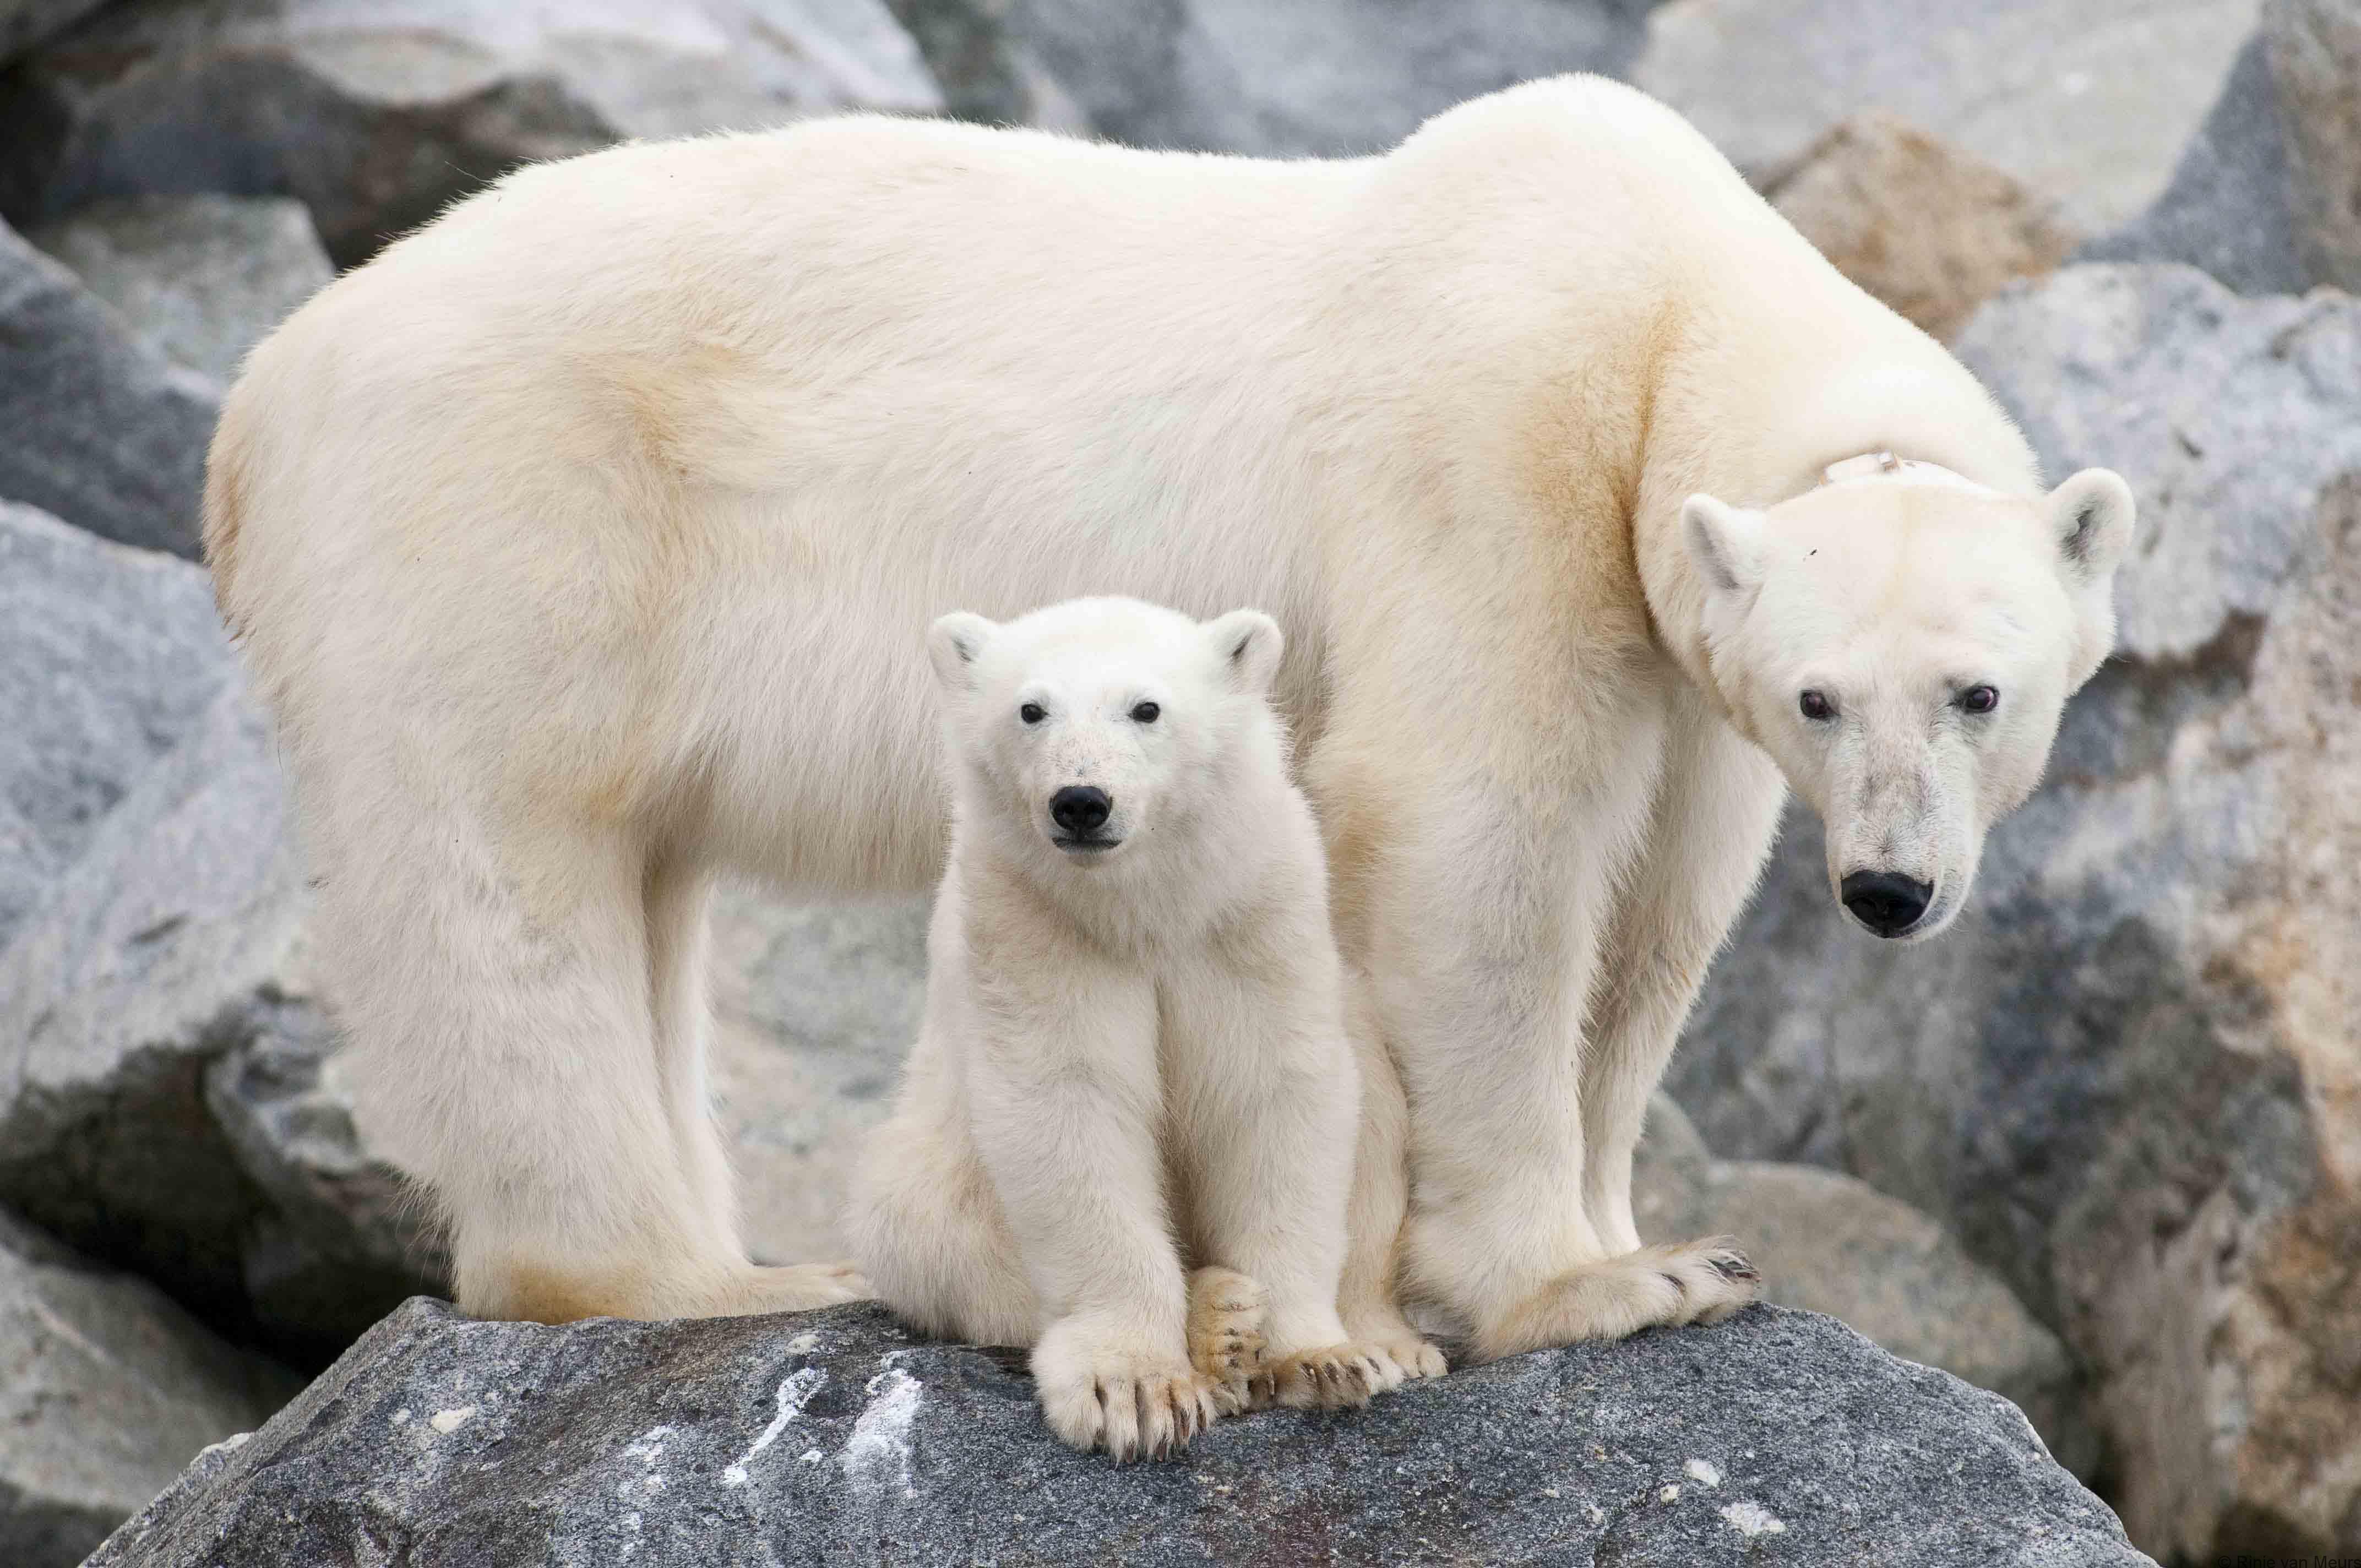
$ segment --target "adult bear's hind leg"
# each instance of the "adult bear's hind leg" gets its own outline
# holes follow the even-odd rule
[[[711,877],[702,867],[674,856],[652,857],[645,876],[644,906],[650,959],[651,999],[657,1071],[676,1157],[688,1185],[694,1214],[708,1227],[708,1240],[715,1255],[737,1259],[744,1255],[735,1181],[714,1113],[707,1065],[709,1010],[706,966]],[[813,1262],[777,1266],[751,1266],[712,1307],[720,1313],[804,1310],[862,1298],[869,1290],[857,1270],[848,1264]]]
[[[351,1040],[349,1062],[360,1115],[373,1142],[431,1190],[450,1231],[459,1306],[477,1317],[560,1321],[599,1315],[657,1319],[813,1305],[812,1291],[767,1292],[683,1168],[658,1063],[642,854],[620,834],[577,823],[538,825],[533,838],[499,839],[446,795],[439,812],[378,812],[359,833],[315,815],[312,839],[321,850],[323,950],[335,962],[334,991]]]

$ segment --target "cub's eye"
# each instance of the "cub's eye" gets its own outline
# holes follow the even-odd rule
[[[1020,707],[1019,717],[1026,725],[1034,725],[1039,723],[1046,716],[1046,710],[1038,703],[1027,702]]]
[[[1160,715],[1160,706],[1155,702],[1143,700],[1131,708],[1129,716],[1133,721],[1143,724],[1153,724]]]
[[[1978,685],[1961,693],[1957,699],[1959,707],[1967,713],[1979,715],[1992,713],[1999,703],[1999,692],[1991,685]]]
[[[1816,689],[1806,689],[1800,694],[1798,701],[1799,708],[1805,718],[1817,721],[1823,721],[1835,718],[1836,708],[1825,694]]]

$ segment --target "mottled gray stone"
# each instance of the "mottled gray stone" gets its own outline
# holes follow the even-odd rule
[[[25,236],[66,266],[116,311],[148,345],[225,389],[248,349],[335,275],[302,203],[288,199],[199,196],[121,198],[94,203]]]
[[[1282,1411],[1220,1423],[1175,1460],[1121,1466],[1063,1448],[1048,1433],[1013,1354],[915,1342],[872,1306],[787,1317],[651,1324],[599,1321],[562,1328],[467,1322],[435,1303],[405,1305],[248,1442],[206,1459],[93,1556],[92,1568],[460,1562],[711,1564],[1587,1562],[2137,1564],[2111,1513],[2049,1459],[2020,1413],[1998,1398],[1891,1357],[1830,1319],[1760,1307],[1717,1329],[1650,1332],[1627,1342],[1521,1356],[1404,1390],[1360,1412],[1325,1418]]]
[[[37,506],[93,532],[125,543],[194,555],[203,463],[216,411],[214,388],[133,338],[123,323],[69,271],[0,222],[0,499]],[[0,124],[0,146],[8,145],[8,131]]]
[[[2102,234],[2128,220],[2155,199],[2254,26],[2257,0],[2090,0],[2067,7],[2041,0],[1983,0],[1968,6],[1944,0],[1676,0],[1656,11],[1632,81],[1685,113],[1752,178],[1772,181],[1830,126],[1870,108],[1890,109],[1966,152],[1993,163],[2061,205],[2071,227]]]
[[[2353,0],[2265,0],[2264,31],[2285,130],[2292,214],[2299,246],[2310,279],[2361,293],[2361,6]]]
[[[2127,225],[2082,247],[2080,260],[2175,261],[2195,266],[2241,294],[2300,292],[2309,281],[2290,206],[2290,181],[2278,93],[2261,37],[2256,37],[2242,49],[2221,93],[2157,202]]]
[[[172,1481],[203,1449],[263,1424],[301,1386],[291,1374],[219,1342],[145,1281],[100,1270],[0,1212],[0,1560],[13,1568],[71,1568]]]
[[[0,950],[84,849],[104,817],[163,752],[187,733],[212,697],[232,678],[232,662],[203,571],[170,556],[110,543],[32,508],[0,500]]]
[[[206,1320],[316,1365],[391,1304],[433,1281],[434,1256],[418,1246],[389,1172],[369,1169],[334,1097],[322,1098],[319,1066],[333,1036],[313,1008],[299,942],[309,905],[302,870],[286,829],[283,786],[268,725],[237,683],[217,693],[183,741],[148,771],[99,824],[86,847],[0,959],[0,1200],[87,1253],[154,1277]]]
[[[833,1260],[850,1255],[840,1225],[846,1189],[862,1140],[890,1109],[892,1091],[915,1036],[924,991],[927,897],[802,904],[743,885],[731,885],[715,902],[711,943],[714,1011],[709,1058],[721,1124],[738,1177],[744,1233],[755,1256],[772,1262]]]
[[[208,192],[296,196],[307,204],[330,255],[348,266],[520,162],[587,151],[620,139],[775,125],[809,113],[853,108],[931,111],[942,102],[913,44],[880,0],[660,0],[567,6],[507,5],[495,0],[135,0],[113,5],[27,56],[0,84],[0,213],[21,224],[55,218],[104,195]]]
[[[96,8],[104,0],[0,0],[0,65]]]
[[[1088,116],[1049,72],[1034,49],[1011,27],[1012,0],[886,0],[895,17],[911,35],[942,92],[947,110],[955,116],[985,124],[1030,126],[1070,132],[1090,131]]]
[[[1971,1259],[1936,1220],[1851,1177],[1805,1164],[1715,1160],[1679,1106],[1661,1091],[1653,1098],[1634,1177],[1634,1210],[1643,1241],[1670,1242],[1719,1234],[1734,1236],[1762,1273],[1765,1300],[1837,1317],[1895,1355],[1943,1370],[2004,1396],[2027,1412],[2056,1458],[2087,1480],[2099,1458],[2079,1371],[2056,1334],[2035,1320],[1996,1274]]]
[[[2331,1552],[2361,1545],[2361,1437],[2351,1347],[2361,1330],[2361,1080],[2352,1024],[2361,1010],[2361,302],[2334,292],[2244,301],[2189,267],[2083,266],[2000,297],[1971,323],[1959,351],[2018,418],[2054,474],[2101,462],[2125,473],[2140,499],[2139,534],[2119,580],[2120,652],[2070,707],[2043,789],[1990,836],[1977,887],[1952,931],[1906,948],[1853,935],[1829,906],[1817,823],[1794,810],[1761,894],[1709,981],[1668,1085],[1722,1154],[1837,1166],[1936,1217],[2062,1336],[2094,1377],[2093,1411],[2132,1539],[2159,1556]]]
[[[1620,74],[1636,53],[1651,0],[1461,0],[1447,5],[1394,0],[1153,0],[1118,6],[1092,0],[1010,0],[1005,27],[1027,47],[1102,134],[1130,144],[1282,156],[1362,154],[1389,148],[1433,112],[1518,81],[1579,69]]]

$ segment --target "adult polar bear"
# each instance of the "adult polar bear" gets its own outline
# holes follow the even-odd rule
[[[361,1108],[388,1152],[431,1184],[452,1223],[460,1304],[486,1316],[674,1315],[807,1307],[847,1293],[840,1272],[748,1264],[702,1075],[701,928],[709,877],[733,865],[811,891],[925,887],[944,852],[923,630],[955,607],[1000,618],[1079,594],[1125,594],[1205,614],[1257,603],[1290,633],[1278,690],[1330,848],[1336,935],[1400,1082],[1369,1084],[1345,1321],[1357,1339],[1401,1340],[1392,1280],[1435,1300],[1485,1355],[1712,1314],[1752,1286],[1708,1244],[1638,1250],[1628,1179],[1642,1111],[1704,971],[1757,875],[1788,778],[1828,820],[1832,887],[1882,930],[1928,933],[1960,906],[1986,828],[2037,778],[2062,701],[2111,646],[2110,578],[2132,524],[2123,482],[2094,471],[2042,496],[2027,447],[1962,367],[1831,269],[1682,120],[1630,89],[1579,76],[1529,83],[1446,112],[1383,159],[1284,163],[1125,151],[1036,134],[873,118],[613,151],[518,172],[326,291],[255,353],[226,405],[209,474],[207,544],[223,603],[280,719],[321,889],[320,942],[351,1035]],[[1828,464],[1888,450],[1915,465],[1822,484]]]

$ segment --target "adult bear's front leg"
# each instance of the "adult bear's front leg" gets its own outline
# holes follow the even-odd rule
[[[1357,770],[1367,787],[1340,789],[1346,771],[1325,760],[1323,799],[1351,798],[1332,828],[1340,913],[1410,1099],[1412,1202],[1403,1246],[1409,1290],[1446,1309],[1479,1358],[1712,1315],[1752,1297],[1743,1260],[1717,1249],[1658,1257],[1620,1247],[1586,1203],[1585,1030],[1618,897],[1644,845],[1667,737],[1664,708],[1642,692],[1625,704],[1599,704],[1544,757],[1518,757],[1502,744],[1386,749],[1389,766]]]

